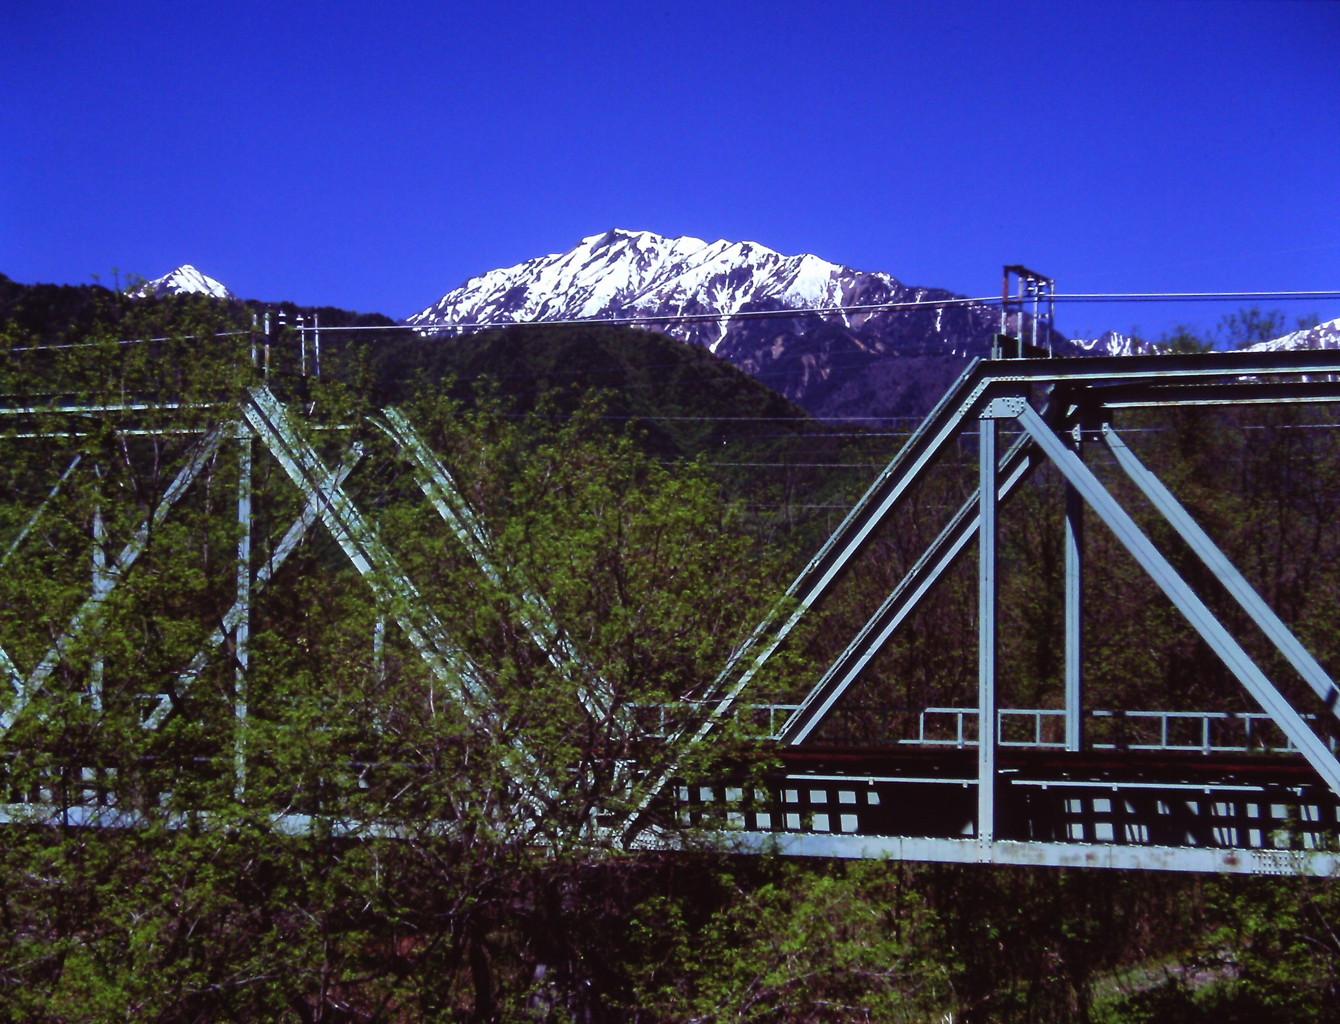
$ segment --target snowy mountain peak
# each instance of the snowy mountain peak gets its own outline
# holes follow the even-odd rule
[[[137,296],[158,296],[189,293],[207,295],[214,298],[227,299],[235,298],[232,292],[220,282],[207,276],[188,263],[180,266],[163,277],[147,282],[135,290],[133,294]]]
[[[583,239],[569,252],[549,255],[475,276],[405,322],[418,327],[470,327],[516,323],[647,316],[727,316],[745,309],[800,309],[838,306],[848,300],[852,280],[878,280],[890,293],[901,286],[886,274],[866,275],[810,255],[786,256],[756,242],[707,241],[690,236],[668,237],[651,232],[615,228]],[[724,319],[691,339],[715,350],[729,331]]]

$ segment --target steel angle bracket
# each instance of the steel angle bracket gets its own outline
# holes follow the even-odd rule
[[[161,501],[141,523],[130,540],[106,571],[104,578],[79,608],[32,673],[15,686],[15,700],[0,713],[0,736],[8,731],[61,661],[72,642],[99,621],[108,600],[148,545],[152,533],[167,517],[176,503],[183,496],[218,449],[223,439],[236,425],[212,427],[196,446],[187,461],[167,488]],[[16,681],[19,677],[6,655],[3,666]]]

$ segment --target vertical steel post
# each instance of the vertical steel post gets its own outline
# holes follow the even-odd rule
[[[995,778],[997,734],[995,681],[997,644],[996,629],[997,574],[996,567],[997,517],[997,424],[992,411],[988,408],[979,422],[979,482],[980,505],[979,528],[979,682],[977,839],[983,842],[992,842],[995,834]]]
[[[385,650],[386,616],[379,611],[373,625],[372,648],[373,664],[377,682],[377,697],[374,713],[374,727],[379,732],[384,728],[383,703],[385,696],[386,669]]]
[[[1002,293],[1001,316],[999,335],[1007,335],[1008,318],[1010,271],[1008,266],[1004,268],[1002,276]]]
[[[252,434],[246,426],[238,425],[238,482],[237,505],[238,529],[236,579],[238,614],[234,631],[234,663],[235,667],[234,700],[235,731],[234,736],[234,790],[237,800],[244,797],[246,778],[247,673],[249,662],[249,638],[251,578]]]
[[[105,600],[111,589],[111,578],[107,568],[106,539],[106,525],[99,504],[95,503],[92,515],[92,550],[91,561],[93,598],[99,601]],[[91,663],[88,685],[88,695],[93,711],[102,711],[102,703],[105,661],[103,647],[99,630],[98,644]]]
[[[1065,597],[1065,744],[1068,751],[1082,751],[1085,743],[1083,724],[1082,598],[1083,580],[1083,501],[1076,488],[1067,481],[1065,489],[1065,534],[1064,545]],[[1070,449],[1082,460],[1083,442],[1082,425],[1076,424],[1070,437]]]

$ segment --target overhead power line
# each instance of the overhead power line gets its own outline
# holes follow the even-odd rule
[[[440,324],[321,325],[321,332],[395,331],[400,330],[428,334],[496,329],[524,326],[562,327],[602,325],[621,326],[669,324],[716,323],[746,320],[788,319],[804,316],[825,316],[897,311],[943,309],[976,306],[999,307],[1005,300],[1000,295],[855,304],[696,314],[656,314],[521,321],[504,320],[444,323]],[[1227,302],[1340,300],[1340,289],[1332,290],[1280,290],[1181,292],[1055,293],[1049,297],[1057,303],[1138,302]],[[113,343],[123,345],[264,333],[259,331],[233,330],[177,338],[122,339]],[[20,352],[94,347],[105,342],[76,343],[11,348],[9,352]]]
[[[426,334],[506,328],[516,326],[583,326],[597,324],[622,326],[656,324],[715,323],[728,321],[780,319],[804,316],[954,308],[969,306],[999,307],[1004,300],[998,295],[973,297],[957,297],[896,302],[816,306],[770,310],[683,314],[633,314],[611,317],[591,317],[548,320],[500,320],[385,326],[322,327],[323,331],[352,331],[404,329]],[[1340,299],[1340,289],[1332,290],[1267,290],[1245,291],[1089,293],[1056,293],[1050,297],[1057,302],[1135,302],[1276,301]]]
[[[1340,290],[1316,290],[1310,291],[1284,290],[1278,291],[1202,292],[1100,293],[1057,293],[1053,297],[1056,301],[1087,302],[1136,302],[1265,301],[1313,300],[1318,299],[1340,299]]]

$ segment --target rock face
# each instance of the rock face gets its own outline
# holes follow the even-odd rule
[[[627,320],[707,348],[822,418],[884,418],[922,415],[965,367],[968,357],[987,355],[1000,324],[1000,308],[970,302],[946,290],[905,286],[887,273],[858,271],[808,254],[785,256],[755,242],[705,241],[691,237],[669,238],[649,232],[613,230],[586,238],[568,252],[538,258],[474,277],[406,321],[417,328],[450,334],[487,325],[596,319]],[[1081,354],[1081,350],[1053,331],[1041,341],[1059,353]]]
[[[190,264],[185,264],[160,278],[147,282],[132,293],[138,296],[160,296],[187,293],[202,294],[221,299],[235,299],[234,294],[220,282],[202,273]]]

